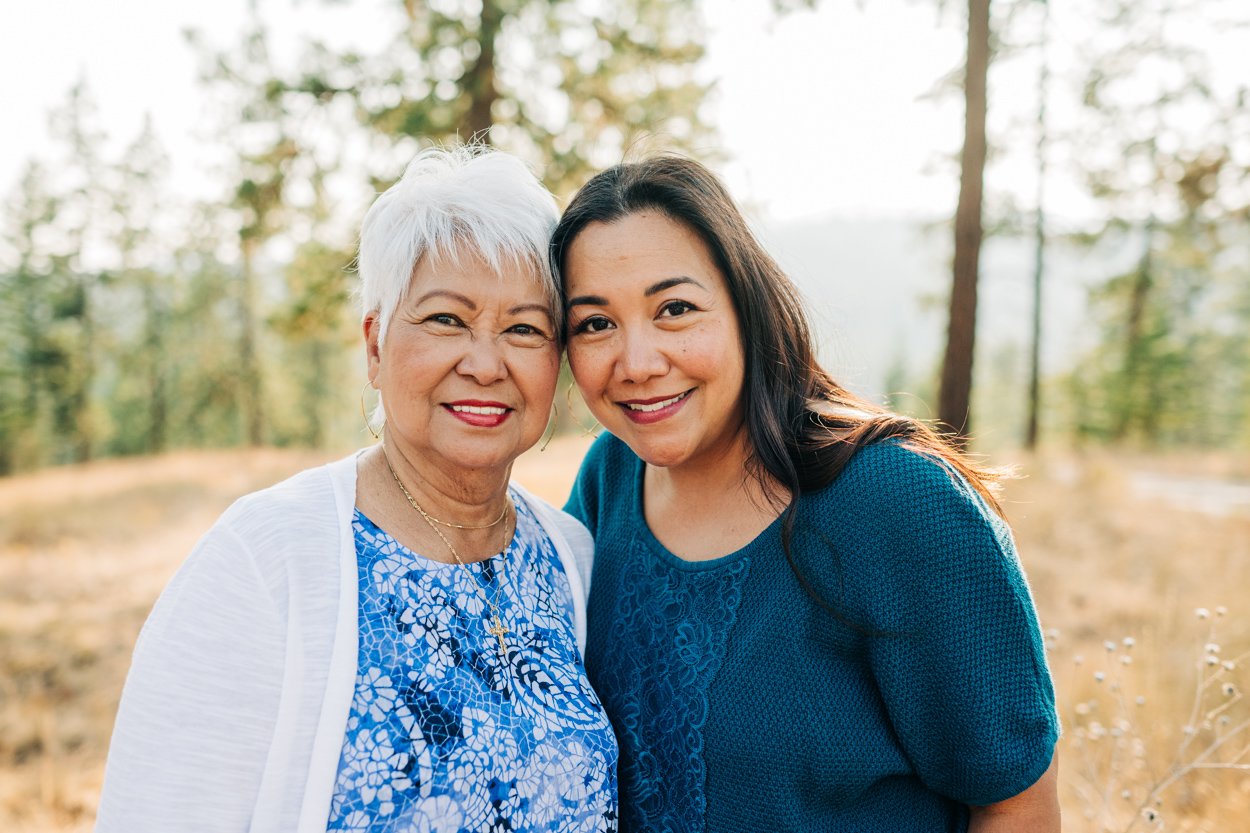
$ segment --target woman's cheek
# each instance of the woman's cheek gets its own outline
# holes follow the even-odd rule
[[[593,346],[571,343],[567,348],[567,353],[571,369],[575,380],[585,394],[590,394],[598,384],[597,377],[602,374],[602,360],[596,360],[596,352]]]

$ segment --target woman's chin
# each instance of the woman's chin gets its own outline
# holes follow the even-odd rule
[[[640,441],[627,442],[637,456],[650,466],[661,468],[671,468],[680,466],[689,460],[689,450],[684,444],[662,443]]]
[[[496,444],[467,441],[462,443],[446,443],[441,449],[438,444],[422,449],[416,449],[417,454],[447,473],[468,472],[482,472],[497,470],[505,473],[518,457],[536,443],[509,444],[505,447]]]
[[[460,450],[455,453],[440,456],[440,464],[452,470],[464,470],[481,471],[496,470],[505,471],[533,444],[522,447],[511,449],[506,452],[493,452],[489,450],[483,450],[476,453],[471,450]]]

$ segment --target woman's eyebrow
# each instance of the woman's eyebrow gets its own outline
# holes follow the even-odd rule
[[[647,288],[644,292],[644,296],[649,297],[664,291],[675,286],[686,284],[694,285],[702,289],[707,289],[693,278],[686,276],[678,276],[660,281]]]
[[[608,302],[605,297],[593,295],[582,295],[570,298],[567,302],[568,307],[583,305],[608,306]]]
[[[508,309],[506,314],[513,315],[521,313],[550,313],[551,309],[547,306],[540,304],[518,304]]]
[[[435,297],[445,297],[457,301],[470,309],[475,311],[477,307],[473,300],[463,294],[448,290],[440,290],[430,291],[421,296],[415,303],[414,306],[418,306]]]
[[[686,276],[678,276],[659,281],[644,290],[644,296],[649,297],[676,286],[687,284],[696,286],[706,291],[706,287],[693,278]],[[593,295],[581,295],[569,299],[566,306],[588,305],[607,306],[608,302],[605,297]]]
[[[511,307],[508,311],[508,315],[517,315],[524,312],[536,312],[541,313],[550,319],[551,317],[551,311],[549,307],[545,305],[536,303],[526,303]]]

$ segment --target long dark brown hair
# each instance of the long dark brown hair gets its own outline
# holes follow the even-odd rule
[[[800,494],[832,484],[861,447],[892,438],[960,473],[999,515],[1003,514],[992,489],[999,475],[970,461],[950,439],[919,420],[891,412],[850,392],[834,380],[817,362],[810,327],[798,289],[759,243],[722,183],[702,164],[682,156],[664,155],[637,162],[619,164],[596,175],[577,192],[554,232],[551,247],[553,269],[562,276],[570,246],[582,230],[594,222],[610,223],[647,209],[655,210],[693,230],[703,240],[726,282],[739,322],[746,367],[743,394],[744,421],[751,449],[746,468],[784,512],[782,543],[788,562],[806,591],[827,607],[798,569],[790,547]],[[777,493],[774,483],[787,489],[788,501]]]

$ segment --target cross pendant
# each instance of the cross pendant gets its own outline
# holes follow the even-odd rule
[[[499,616],[495,615],[493,618],[493,624],[487,628],[488,632],[497,638],[501,657],[506,661],[507,657],[507,651],[504,639],[504,635],[509,632],[507,628],[503,626]]]

